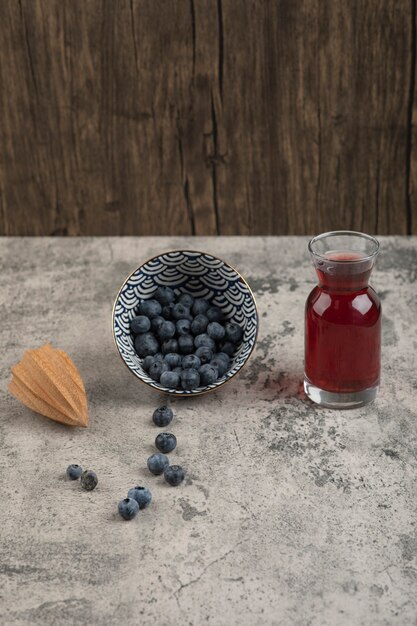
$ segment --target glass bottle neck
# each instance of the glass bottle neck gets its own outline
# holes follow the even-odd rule
[[[361,272],[350,273],[349,271],[339,271],[333,274],[321,271],[320,269],[316,267],[316,271],[318,278],[320,287],[325,290],[332,291],[354,292],[367,288],[372,268],[368,268]]]

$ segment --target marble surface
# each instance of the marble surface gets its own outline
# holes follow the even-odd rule
[[[383,300],[383,381],[377,401],[363,408],[345,412],[321,409],[307,401],[300,390],[303,366],[303,306],[315,278],[306,250],[307,238],[160,238],[0,239],[1,380],[0,461],[0,623],[12,626],[72,624],[178,625],[321,626],[417,625],[417,457],[417,238],[381,238],[382,251],[371,281]],[[174,489],[145,470],[157,431],[150,414],[165,399],[139,382],[124,366],[111,340],[112,301],[126,275],[148,257],[165,250],[184,247],[209,251],[227,260],[245,276],[255,292],[262,324],[255,354],[241,374],[215,394],[171,402],[176,415],[171,428],[180,442],[172,457],[188,469],[187,483]],[[49,341],[70,353],[85,380],[90,406],[89,429],[70,429],[30,412],[6,392],[10,369],[26,349]],[[116,513],[117,504],[130,486],[147,484],[155,495],[153,505],[132,522],[123,522]],[[64,480],[65,467],[73,461],[98,472],[99,486],[91,494]]]

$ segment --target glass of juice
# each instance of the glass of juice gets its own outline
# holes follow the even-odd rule
[[[381,323],[381,303],[376,293],[368,283],[379,249],[379,242],[371,235],[350,231],[336,231],[315,236],[309,243],[309,252],[318,277],[318,284],[311,292],[306,301],[305,318],[305,365],[304,388],[308,397],[317,404],[332,408],[352,408],[361,406],[375,399],[379,387],[380,377]]]

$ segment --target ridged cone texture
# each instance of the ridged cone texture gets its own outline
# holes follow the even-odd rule
[[[64,351],[53,348],[49,343],[37,349],[26,351],[21,361],[12,368],[12,379],[8,387],[10,392],[19,400],[29,408],[55,421],[72,426],[88,427],[88,412],[87,399],[83,382],[77,369],[70,357]]]

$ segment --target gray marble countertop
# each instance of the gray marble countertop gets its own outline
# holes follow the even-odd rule
[[[305,299],[316,279],[307,254],[307,238],[4,238],[0,239],[1,289],[1,388],[0,624],[11,625],[109,624],[182,625],[313,626],[408,625],[417,624],[417,457],[417,238],[381,237],[382,251],[371,281],[383,300],[383,372],[381,392],[374,404],[348,412],[321,409],[306,401],[300,389],[303,369],[303,313]],[[255,292],[261,320],[259,340],[253,358],[239,376],[214,394],[172,402],[176,417],[171,429],[180,442],[173,456],[188,469],[188,481],[177,489],[148,474],[145,464],[157,432],[150,415],[165,399],[136,380],[121,362],[111,338],[111,306],[120,285],[130,271],[152,255],[173,248],[192,248],[209,251],[227,260],[245,276]],[[6,392],[11,367],[26,350],[49,341],[70,353],[85,380],[90,406],[90,428],[70,429],[29,411]],[[128,524],[117,516],[117,504],[129,487],[139,483],[149,484],[155,498],[152,506]],[[99,486],[92,493],[64,480],[65,468],[74,461],[98,472]]]

